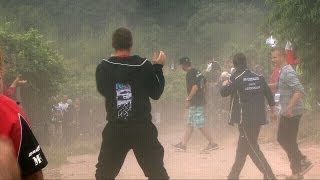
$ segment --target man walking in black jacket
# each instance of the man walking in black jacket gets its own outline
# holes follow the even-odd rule
[[[169,178],[163,163],[164,150],[157,138],[158,134],[156,127],[152,124],[151,107],[149,97],[155,100],[159,99],[164,89],[165,82],[162,69],[165,60],[165,56],[164,52],[160,51],[159,56],[155,57],[152,65],[147,59],[136,56],[131,56],[130,53],[132,46],[132,36],[130,31],[125,28],[119,28],[113,33],[112,40],[112,45],[115,50],[114,55],[108,59],[101,62],[96,69],[96,78],[97,88],[100,94],[104,96],[108,123],[102,133],[102,143],[97,165],[96,174],[96,179],[114,179],[118,174],[123,164],[125,158],[129,150],[132,149],[146,177],[150,179],[167,179]]]
[[[271,91],[263,77],[254,73],[247,69],[246,57],[243,53],[238,53],[233,58],[233,62],[236,72],[231,75],[230,80],[224,81],[220,92],[223,97],[231,96],[232,99],[231,104],[231,118],[229,124],[237,123],[239,128],[239,139],[236,154],[236,158],[231,171],[227,179],[238,179],[241,171],[245,163],[248,154],[252,160],[260,171],[264,175],[264,179],[275,179],[275,175],[273,173],[271,168],[260,149],[257,141],[261,125],[266,124],[265,97],[266,97],[272,112],[272,118],[276,119],[274,106],[275,104],[273,96]]]

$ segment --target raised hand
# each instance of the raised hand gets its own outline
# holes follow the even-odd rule
[[[27,80],[22,80],[22,75],[20,74],[16,77],[15,81],[16,85],[19,85],[27,83]]]
[[[157,56],[157,53],[154,53],[153,58],[153,64],[159,64],[163,65],[165,63],[166,57],[165,53],[162,51],[161,50]]]

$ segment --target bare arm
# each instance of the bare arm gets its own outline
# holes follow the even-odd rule
[[[43,180],[44,179],[43,176],[42,170],[38,171],[30,175],[23,177],[22,176],[22,180]]]
[[[0,137],[0,179],[20,179],[20,172],[16,158],[13,153],[14,151],[12,144],[9,140],[5,139],[4,139]]]
[[[18,85],[27,83],[27,81],[25,80],[20,79],[22,78],[22,76],[20,73],[12,83],[9,88],[16,88]]]
[[[198,90],[198,86],[197,85],[193,85],[191,90],[189,94],[190,95],[188,95],[186,100],[189,101],[190,101],[197,92]]]
[[[186,101],[185,108],[189,108],[191,101],[193,97],[196,93],[198,90],[198,86],[197,85],[193,85],[191,90],[188,96],[187,97],[185,103]]]

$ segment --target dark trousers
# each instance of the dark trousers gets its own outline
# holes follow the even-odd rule
[[[63,141],[66,145],[70,145],[71,143],[72,136],[71,131],[72,133],[72,128],[70,124],[68,123],[62,123],[62,131]]]
[[[239,125],[239,138],[235,161],[233,165],[232,169],[228,177],[228,179],[239,179],[239,176],[242,169],[245,163],[248,154],[256,166],[264,176],[264,179],[275,179],[275,175],[273,173],[271,168],[263,154],[260,149],[257,141],[260,130],[260,125],[256,124],[252,124],[246,125],[242,124],[244,125]]]
[[[300,115],[289,118],[282,116],[281,116],[278,129],[278,138],[277,138],[279,143],[285,151],[286,152],[290,162],[290,166],[293,174],[295,174],[299,172],[301,167],[301,160],[305,158],[305,157],[298,148],[297,139],[298,132],[300,119],[302,115]]]
[[[98,158],[98,162],[96,166],[96,176],[95,174],[97,180],[114,179],[118,174],[124,162],[126,156],[129,150],[132,149],[138,162],[144,173],[147,178],[152,179],[170,179],[164,167],[163,159],[164,155],[164,150],[157,138],[158,134],[156,127],[151,123],[139,124],[113,124],[108,123],[103,131],[102,138],[103,138],[100,153]]]

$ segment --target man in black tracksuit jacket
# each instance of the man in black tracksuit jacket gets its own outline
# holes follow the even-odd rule
[[[163,163],[164,150],[157,138],[158,134],[157,129],[151,121],[151,106],[149,98],[155,99],[159,99],[164,89],[165,82],[162,69],[165,58],[164,54],[161,50],[158,58],[154,57],[153,65],[147,59],[136,56],[130,56],[130,52],[132,45],[132,36],[130,31],[125,28],[119,28],[114,33],[112,39],[112,44],[115,51],[115,55],[106,60],[103,60],[98,66],[96,70],[96,81],[98,91],[104,96],[108,122],[102,134],[102,143],[97,165],[96,174],[96,179],[114,179],[118,174],[123,164],[125,158],[129,150],[132,149],[146,177],[150,179],[167,179],[169,178]]]
[[[230,81],[225,81],[220,91],[221,95],[224,97],[231,95],[231,117],[229,124],[233,125],[235,123],[239,124],[239,138],[235,162],[227,179],[238,179],[246,160],[246,156],[249,155],[254,163],[264,176],[264,179],[275,179],[275,175],[273,174],[272,170],[260,149],[257,141],[261,125],[266,124],[265,97],[267,98],[268,103],[272,110],[272,118],[275,118],[274,108],[275,102],[271,91],[263,77],[254,73],[247,69],[246,57],[243,53],[238,53],[233,58],[233,62],[236,72],[230,77]]]

